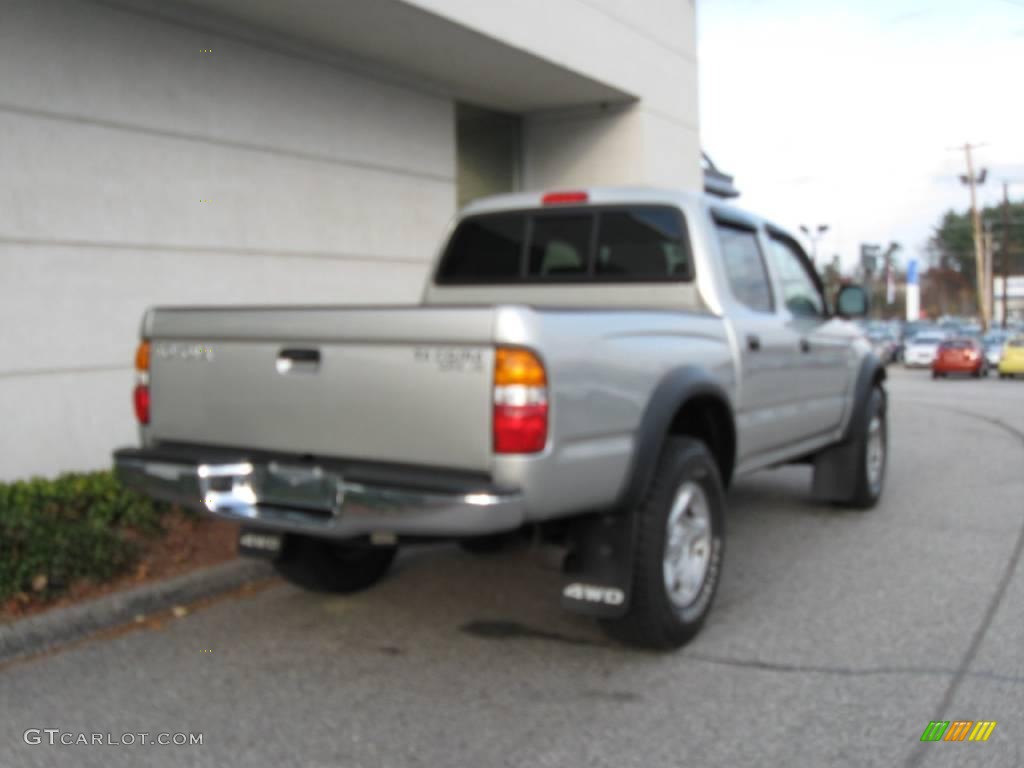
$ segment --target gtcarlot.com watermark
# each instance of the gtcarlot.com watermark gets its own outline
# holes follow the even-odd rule
[[[203,733],[172,733],[163,732],[157,733],[144,732],[115,734],[108,732],[103,733],[69,732],[54,728],[29,728],[23,734],[24,742],[29,745],[66,745],[114,746],[158,745],[165,746],[190,746],[203,745]]]

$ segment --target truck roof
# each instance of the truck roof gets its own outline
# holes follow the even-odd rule
[[[470,203],[460,212],[460,216],[499,211],[542,207],[545,203],[545,197],[550,195],[571,194],[579,193],[586,196],[582,204],[605,204],[658,203],[677,205],[683,203],[705,202],[706,195],[677,189],[635,186],[597,186],[593,187],[572,187],[495,195],[478,199]]]
[[[505,211],[551,207],[557,207],[558,203],[545,202],[545,198],[552,195],[580,195],[582,200],[564,200],[566,204],[599,205],[636,204],[659,204],[677,206],[684,209],[712,208],[716,211],[730,213],[736,218],[748,220],[753,224],[771,224],[767,220],[739,207],[723,202],[721,198],[701,193],[681,189],[650,186],[594,186],[590,187],[572,187],[495,195],[477,199],[465,206],[458,214],[459,219],[472,215]]]

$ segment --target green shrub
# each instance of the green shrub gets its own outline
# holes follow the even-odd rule
[[[154,535],[161,530],[160,519],[170,506],[155,502],[119,484],[111,471],[85,473],[67,473],[52,479],[37,478],[9,483],[0,483],[0,603],[19,592],[43,591],[52,595],[65,589],[78,579],[107,580],[123,572],[133,564],[139,554],[141,537]],[[39,591],[40,577],[45,577],[45,587]]]

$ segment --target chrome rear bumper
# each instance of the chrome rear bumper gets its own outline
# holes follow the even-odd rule
[[[314,465],[287,465],[267,460],[195,461],[170,460],[157,454],[148,455],[145,450],[125,449],[115,453],[115,471],[124,484],[154,498],[206,511],[214,516],[265,529],[336,538],[378,534],[453,537],[478,535],[516,529],[525,521],[522,495],[483,487],[453,491],[423,490],[346,480],[338,470]]]

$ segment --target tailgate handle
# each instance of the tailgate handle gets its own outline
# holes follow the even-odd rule
[[[318,370],[320,362],[320,351],[315,349],[287,348],[280,351],[276,361],[276,369],[280,374],[299,373],[312,373]]]

